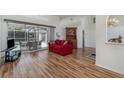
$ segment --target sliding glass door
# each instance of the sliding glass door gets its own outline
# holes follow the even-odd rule
[[[7,24],[8,26],[8,39],[14,39],[15,41],[15,43],[19,43],[21,45],[21,49],[24,51],[29,51],[38,50],[47,49],[48,45],[48,34],[50,31],[49,32],[49,27],[46,27],[34,25],[23,24],[15,23],[8,22]]]
[[[41,30],[43,29],[39,30],[39,40],[43,41],[41,42],[41,46],[42,48],[46,48],[48,45],[47,46],[48,42],[48,36],[47,38],[48,34],[47,30]]]

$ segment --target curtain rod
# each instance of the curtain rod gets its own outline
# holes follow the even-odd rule
[[[14,20],[8,19],[4,19],[4,21],[6,21],[16,23],[24,24],[35,25],[48,27],[57,28],[54,26],[46,25],[34,23],[21,21]]]

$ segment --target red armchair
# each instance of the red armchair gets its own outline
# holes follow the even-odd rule
[[[73,47],[73,45],[71,41],[61,40],[54,40],[56,41],[49,42],[49,51],[59,54],[63,56],[67,55],[72,53]]]

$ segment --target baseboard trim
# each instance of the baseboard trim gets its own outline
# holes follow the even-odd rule
[[[124,75],[124,73],[122,72],[120,72],[118,71],[105,66],[102,66],[98,64],[94,64],[97,66],[110,71],[116,73]]]

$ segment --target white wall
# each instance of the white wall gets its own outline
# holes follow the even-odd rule
[[[115,45],[105,44],[106,38],[106,20],[107,16],[96,16],[96,65],[100,66],[104,68],[109,69],[116,72],[124,74],[124,50],[123,52],[124,48],[124,45]]]
[[[6,49],[7,45],[6,40],[7,35],[7,31],[5,26],[5,22],[4,24],[3,21],[2,16],[0,16],[0,50],[2,50]],[[5,53],[3,52],[0,53],[0,59],[3,55],[4,56]]]
[[[77,27],[77,34],[76,32],[77,36],[77,46],[78,48],[82,48],[82,29],[85,27],[82,27],[82,21],[84,24],[83,20],[84,21],[83,17],[85,16],[71,16],[66,18],[65,18],[61,20],[60,24],[61,30],[62,28],[61,34],[63,37],[63,39],[66,39],[66,32],[65,28],[68,27]],[[84,25],[83,24],[83,26],[84,26]]]
[[[80,26],[81,26],[81,18],[82,18],[82,16],[74,16],[72,17],[72,16],[65,18],[61,19],[59,26],[61,30],[59,30],[61,35],[61,38],[60,39],[66,39],[66,32],[65,29],[66,27],[77,27],[79,32],[80,31]],[[72,18],[72,20],[70,20]],[[79,27],[79,28],[78,27]],[[78,34],[78,33],[77,33]],[[79,37],[80,37],[80,36]],[[79,44],[78,44],[79,45]]]
[[[77,46],[78,48],[82,48],[82,37],[83,39],[82,34],[83,29],[85,32],[85,46],[88,47],[95,47],[96,45],[95,30],[95,24],[93,22],[93,17],[95,16],[71,16],[66,18],[65,18],[61,20],[60,25],[63,29],[62,34],[63,32],[63,36],[67,36],[66,35],[65,31],[65,27],[77,27]],[[63,37],[65,38],[67,37]],[[71,19],[73,20],[70,20]]]
[[[81,25],[77,27],[77,48],[82,48],[82,26]]]
[[[66,38],[65,34],[66,35],[63,27],[59,24],[58,23],[55,35],[55,39],[64,39],[65,40],[66,39],[65,36]],[[59,33],[60,37],[58,38],[56,35],[56,33]]]
[[[94,16],[86,16],[85,19],[85,46],[87,47],[91,47],[95,48],[96,46],[96,37],[95,32],[96,34],[95,30],[96,32],[96,26],[95,25],[97,24],[93,23],[93,20]]]
[[[7,48],[7,35],[8,37],[7,25],[4,21],[2,17],[1,23],[2,27],[1,35],[2,35],[1,39],[1,43],[2,43],[1,49],[4,50]],[[2,57],[4,55],[2,52]]]

